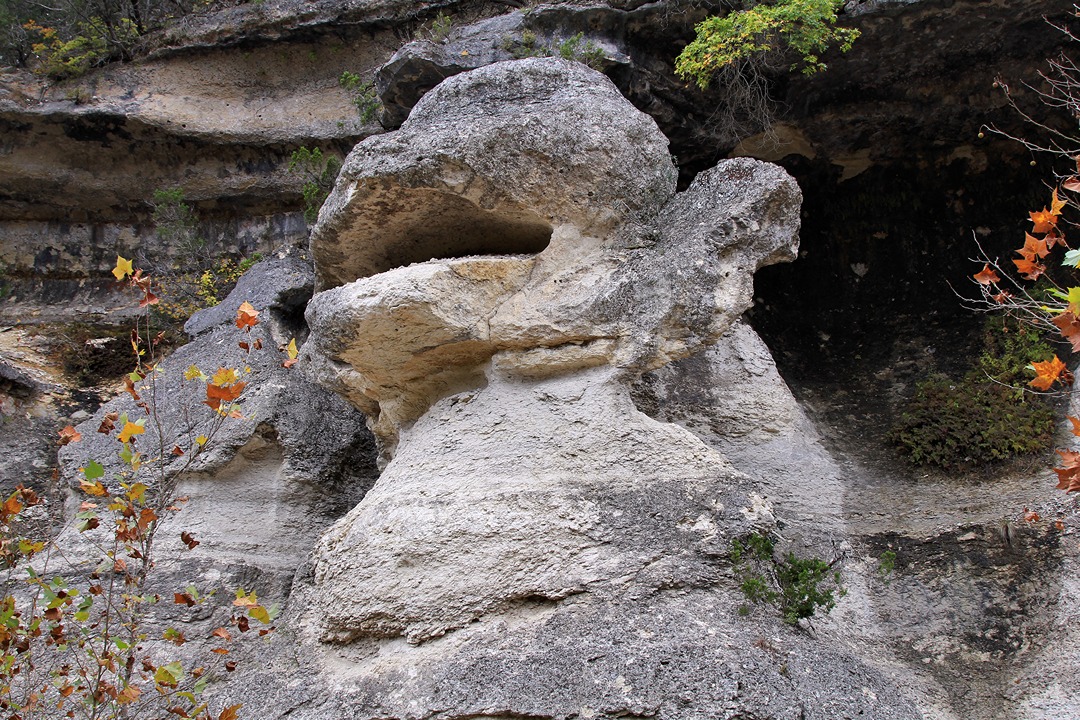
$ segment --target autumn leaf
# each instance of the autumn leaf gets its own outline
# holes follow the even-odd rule
[[[258,323],[258,311],[249,303],[245,301],[237,310],[236,326],[241,329],[249,329]]]
[[[217,627],[211,634],[212,636],[216,636],[228,642],[232,640],[232,636],[225,627]]]
[[[219,715],[217,720],[239,720],[238,710],[244,706],[241,704],[236,704],[223,709]],[[235,663],[232,663],[233,667],[231,668],[226,668],[230,671],[235,668]]]
[[[186,531],[182,531],[180,535],[181,540],[189,549],[193,549],[201,543],[198,540],[194,539],[193,535]]]
[[[182,456],[185,454],[182,448],[178,445],[174,445],[171,451],[171,455],[176,456]]]
[[[1034,281],[1045,272],[1046,268],[1045,266],[1034,262],[1025,258],[1018,260],[1012,260],[1016,266],[1019,273],[1026,279],[1030,281]]]
[[[1055,355],[1050,361],[1031,363],[1027,368],[1036,372],[1036,377],[1029,382],[1030,387],[1046,392],[1059,379],[1066,383],[1071,383],[1071,375],[1068,371],[1065,364]]]
[[[1062,467],[1053,469],[1058,476],[1059,482],[1056,488],[1070,492],[1080,492],[1080,453],[1068,450],[1057,450],[1057,452],[1062,459]]]
[[[1027,522],[1033,523],[1040,521],[1040,515],[1035,511],[1030,510],[1025,506],[1023,514],[1023,519]]]
[[[65,446],[71,443],[80,441],[82,438],[81,434],[72,426],[68,425],[58,432],[59,437],[58,441],[58,445]]]
[[[1055,325],[1059,330],[1064,338],[1071,343],[1073,352],[1080,352],[1080,320],[1071,312],[1065,311],[1052,318],[1051,323]]]
[[[223,387],[213,384],[208,384],[206,389],[207,395],[207,400],[203,402],[213,409],[218,410],[222,403],[230,403],[237,399],[241,394],[247,383],[243,382],[238,382]]]
[[[1057,217],[1051,211],[1044,207],[1043,211],[1031,212],[1029,214],[1033,227],[1032,232],[1039,233],[1046,233],[1051,231],[1057,223]]]
[[[1035,237],[1030,234],[1025,234],[1025,243],[1023,249],[1016,251],[1027,260],[1044,259],[1049,253],[1049,248],[1045,239],[1040,239]]]
[[[1072,424],[1071,433],[1075,436],[1080,437],[1080,419],[1068,415],[1066,419]]]
[[[205,376],[202,372],[196,365],[192,364],[184,371],[183,376],[184,379],[189,381],[199,379],[205,379]]]
[[[119,414],[116,410],[105,414],[99,427],[97,430],[98,433],[107,434],[111,433],[115,428],[115,423],[118,419]]]
[[[190,594],[185,592],[186,593],[174,593],[174,604],[185,605],[189,607],[193,606],[197,603]]]
[[[115,278],[119,281],[132,274],[133,269],[131,260],[123,258],[122,256],[118,255],[116,265],[112,271]]]
[[[983,270],[972,277],[980,284],[987,285],[999,282],[1000,278],[993,269],[990,268],[989,264],[985,264]]]
[[[117,694],[116,700],[118,704],[123,705],[132,703],[138,700],[141,694],[141,691],[137,686],[129,685]]]
[[[1067,201],[1059,198],[1056,187],[1052,192],[1052,200],[1050,208],[1050,213],[1056,217],[1061,215],[1061,212],[1067,203]]]
[[[131,441],[134,436],[143,434],[145,432],[145,428],[140,424],[127,421],[117,438],[121,443],[127,443]]]
[[[1080,177],[1074,176],[1065,180],[1062,185],[1063,189],[1073,192],[1080,192]]]
[[[99,497],[105,496],[107,494],[107,490],[100,481],[91,482],[86,480],[80,480],[79,485],[80,489],[87,494],[92,496]]]
[[[230,385],[237,382],[240,376],[237,370],[232,368],[227,368],[221,367],[215,372],[209,383],[219,386],[223,386]]]

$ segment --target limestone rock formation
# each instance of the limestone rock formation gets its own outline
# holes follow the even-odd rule
[[[630,380],[715,343],[750,304],[752,275],[759,266],[794,256],[800,193],[789,177],[774,166],[746,159],[723,162],[677,194],[663,136],[598,73],[559,59],[504,62],[454,76],[426,95],[400,131],[364,141],[351,155],[312,237],[319,291],[308,305],[307,372],[369,412],[387,463],[377,483],[358,505],[324,534],[314,554],[311,585],[302,590],[308,661],[349,709],[333,711],[316,695],[292,702],[295,717],[487,716],[831,717],[833,707],[892,719],[918,716],[887,676],[840,649],[829,668],[813,667],[806,642],[783,630],[782,673],[801,667],[790,684],[752,648],[759,625],[734,623],[738,592],[728,556],[733,538],[776,530],[775,517],[753,480],[684,429],[645,417],[631,402]]]

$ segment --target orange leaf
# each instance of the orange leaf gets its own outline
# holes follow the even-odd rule
[[[181,604],[190,607],[195,605],[196,603],[193,597],[187,593],[174,593],[174,604]]]
[[[1056,187],[1052,192],[1052,200],[1050,208],[1051,214],[1056,217],[1061,215],[1062,210],[1067,203],[1067,201],[1059,198]]]
[[[117,438],[120,442],[125,443],[130,442],[134,436],[142,434],[146,431],[143,426],[127,421]]]
[[[1051,231],[1057,223],[1057,217],[1051,211],[1044,207],[1042,211],[1028,213],[1033,224],[1032,232],[1041,233],[1045,233]]]
[[[1072,426],[1071,432],[1076,436],[1080,437],[1080,419],[1071,416],[1067,416],[1066,420],[1069,420]]]
[[[1080,492],[1080,453],[1073,451],[1056,450],[1062,459],[1062,467],[1053,469],[1058,476],[1059,482],[1056,488],[1070,492]]]
[[[1028,383],[1030,386],[1042,391],[1047,391],[1054,383],[1060,379],[1067,383],[1072,381],[1065,364],[1055,355],[1051,360],[1043,362],[1033,362],[1029,367],[1036,372],[1036,377]]]
[[[211,383],[207,385],[207,399],[204,403],[216,410],[220,407],[221,403],[230,403],[238,398],[246,386],[246,382],[238,382],[231,385],[222,387]]]
[[[251,304],[246,301],[237,309],[236,326],[241,329],[246,329],[252,327],[257,324],[258,320],[257,318],[259,313]]]
[[[999,282],[1000,278],[992,268],[986,263],[983,270],[972,277],[980,284],[987,285]]]
[[[1025,279],[1033,281],[1045,272],[1046,267],[1031,260],[1025,258],[1020,260],[1013,260],[1018,270]]]
[[[217,627],[211,634],[212,636],[216,636],[226,641],[231,641],[232,637],[226,628],[222,627]]]
[[[88,495],[100,497],[107,495],[107,490],[100,481],[90,482],[86,480],[80,480],[79,483],[80,489]]]
[[[1062,186],[1066,190],[1073,192],[1080,192],[1080,177],[1074,176],[1064,181]]]
[[[223,709],[219,715],[217,720],[239,720],[238,710],[242,707],[242,704],[236,704]]]
[[[58,432],[59,437],[58,441],[58,445],[62,446],[66,446],[67,444],[80,441],[82,437],[80,433],[72,426],[68,425]]]
[[[116,702],[121,705],[133,703],[139,698],[141,691],[138,687],[129,685],[117,694]]]
[[[1073,352],[1080,352],[1080,321],[1071,311],[1065,311],[1054,317],[1051,321],[1060,331],[1063,337],[1071,343]]]
[[[1025,507],[1024,510],[1023,517],[1026,522],[1038,522],[1040,519],[1040,515],[1035,511],[1030,510]]]
[[[175,445],[170,453],[174,456],[182,456],[185,454],[182,448],[181,449],[179,445]]]
[[[105,414],[99,427],[97,430],[98,433],[107,434],[111,433],[115,428],[115,423],[118,419],[119,413],[116,411]]]
[[[1049,253],[1049,249],[1046,240],[1036,238],[1030,234],[1025,234],[1025,244],[1023,249],[1016,251],[1026,259],[1030,260],[1041,259],[1045,258]]]

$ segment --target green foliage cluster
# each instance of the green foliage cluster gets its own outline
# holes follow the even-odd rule
[[[440,43],[447,39],[453,27],[453,18],[444,12],[440,11],[427,30],[425,34],[429,40],[436,43]]]
[[[304,217],[309,224],[315,224],[319,211],[333,187],[341,166],[341,160],[333,155],[324,153],[319,147],[309,149],[305,145],[292,153],[289,165],[289,171],[300,175],[303,179],[302,192],[305,203]]]
[[[843,595],[839,572],[833,569],[835,562],[830,563],[816,557],[799,558],[791,551],[778,560],[775,556],[775,543],[769,536],[753,532],[741,540],[734,539],[730,556],[740,580],[740,588],[749,602],[756,604],[773,604],[779,609],[785,622],[796,626],[801,620],[810,618],[820,610],[827,613],[836,605],[836,594]],[[749,614],[748,606],[739,608],[739,615]]]
[[[58,80],[82,75],[92,68],[129,55],[141,35],[136,25],[130,18],[121,18],[114,24],[109,24],[99,17],[94,17],[86,21],[77,23],[71,36],[65,39],[51,28],[43,28],[30,21],[23,26],[36,41],[31,46],[34,55],[38,60],[37,70],[48,77]]]
[[[540,42],[535,32],[526,30],[518,37],[508,36],[503,39],[502,48],[518,59],[530,57],[559,57],[568,60],[580,62],[595,70],[603,70],[606,59],[602,48],[591,40],[584,40],[584,33],[580,32],[555,44],[549,44]]]
[[[675,71],[685,79],[692,80],[704,89],[721,69],[766,54],[786,50],[798,58],[790,67],[810,75],[827,68],[820,55],[836,44],[846,53],[860,34],[857,29],[837,26],[837,11],[843,6],[843,0],[777,0],[773,3],[757,4],[748,9],[732,12],[724,16],[711,16],[697,25],[695,39],[685,47],[676,60]]]
[[[1020,386],[1030,378],[1029,364],[1052,358],[1053,351],[1036,328],[1003,318],[994,318],[987,322],[984,333],[984,349],[975,368],[956,381],[942,374],[932,375],[917,384],[914,396],[905,406],[889,433],[893,441],[913,464],[932,465],[950,470],[974,464],[984,464],[1047,451],[1053,443],[1055,424],[1054,410],[1043,397],[1027,393]]]
[[[215,306],[230,292],[244,272],[261,259],[260,253],[239,259],[209,252],[209,244],[200,232],[198,214],[187,202],[182,188],[157,189],[153,195],[154,210],[152,216],[157,237],[181,259],[177,266],[157,269],[162,300],[153,307],[154,319],[167,328],[184,321],[199,309]]]
[[[339,78],[339,85],[343,88],[352,93],[352,104],[356,107],[362,122],[366,124],[374,120],[379,110],[382,106],[373,81],[363,81],[359,75],[345,70]]]

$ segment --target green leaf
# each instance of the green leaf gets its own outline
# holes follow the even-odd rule
[[[179,661],[174,661],[158,668],[155,673],[154,678],[155,684],[166,686],[176,686],[184,676],[183,667]]]
[[[91,460],[86,466],[84,470],[84,474],[87,480],[90,481],[103,477],[104,473],[104,469],[102,465],[95,461]]]

